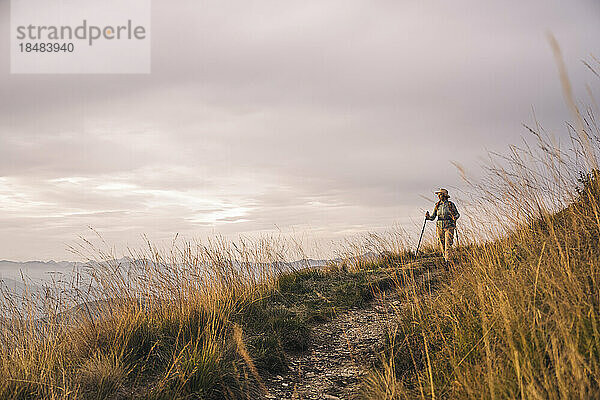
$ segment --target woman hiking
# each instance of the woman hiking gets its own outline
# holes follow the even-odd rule
[[[435,205],[434,212],[430,215],[428,210],[425,217],[425,219],[434,221],[437,215],[436,233],[439,245],[444,258],[447,263],[451,260],[451,252],[456,225],[456,221],[460,216],[460,215],[454,203],[448,200],[450,197],[446,189],[441,189],[434,193],[438,195],[439,200]]]

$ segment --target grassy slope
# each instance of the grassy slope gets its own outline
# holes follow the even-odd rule
[[[82,320],[76,325],[50,332],[50,341],[42,341],[22,326],[11,348],[3,347],[0,368],[0,398],[150,398],[258,398],[261,393],[261,376],[286,369],[286,353],[307,349],[312,324],[323,321],[349,308],[362,306],[374,296],[372,292],[395,285],[407,305],[398,316],[398,329],[391,334],[386,359],[364,384],[364,397],[373,399],[432,398],[594,398],[599,391],[600,359],[599,289],[600,231],[597,182],[589,183],[579,199],[561,212],[547,215],[506,235],[503,239],[461,249],[456,267],[437,288],[421,284],[408,270],[395,276],[395,282],[385,275],[364,269],[352,272],[339,267],[322,270],[312,269],[283,274],[259,284],[224,279],[225,284],[207,292],[190,285],[174,301],[142,306],[133,301],[117,305],[103,321]],[[397,267],[403,258],[394,256],[368,268]],[[4,343],[9,343],[14,330],[2,329]]]
[[[205,294],[191,289],[179,300],[141,306],[134,301],[114,305],[111,314],[101,321],[80,320],[75,326],[53,330],[48,341],[33,337],[32,329],[25,329],[18,333],[12,349],[3,348],[0,369],[0,398],[13,399],[52,398],[60,399],[71,398],[97,399],[104,398],[257,398],[261,392],[261,375],[286,369],[286,352],[305,350],[310,340],[311,324],[327,320],[351,307],[360,307],[372,298],[374,292],[390,284],[390,279],[364,271],[352,272],[336,267],[327,269],[311,269],[281,274],[275,280],[258,284],[252,283],[235,289]],[[11,329],[4,328],[4,343],[10,342]]]
[[[365,384],[364,397],[374,399],[429,398],[530,398],[545,399],[600,398],[600,192],[597,180],[588,180],[578,199],[560,212],[543,216],[511,232],[502,239],[463,250],[451,279],[438,293],[428,296],[405,287],[401,292],[406,302],[411,305],[404,314],[398,316],[398,331],[391,337],[386,360]]]
[[[305,350],[310,340],[311,326],[349,308],[361,306],[372,299],[374,291],[395,286],[407,305],[398,316],[398,329],[391,333],[386,358],[364,384],[364,398],[376,399],[423,398],[595,398],[600,391],[600,328],[599,317],[600,217],[598,180],[588,181],[579,198],[564,210],[543,216],[506,234],[502,239],[460,249],[455,268],[434,288],[418,279],[407,269],[390,278],[379,267],[398,267],[403,257],[391,255],[379,265],[368,265],[351,273],[342,267],[269,275],[258,281],[246,281],[231,272],[213,276],[211,288],[191,281],[191,275],[174,279],[172,274],[154,276],[170,300],[141,305],[133,300],[114,305],[108,316],[100,321],[80,320],[76,325],[59,326],[47,333],[50,340],[40,340],[24,319],[17,330],[5,326],[1,331],[3,344],[0,362],[0,398],[98,399],[103,398],[260,398],[261,376],[286,369],[286,353]]]

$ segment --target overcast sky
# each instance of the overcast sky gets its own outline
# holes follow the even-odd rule
[[[577,95],[584,101],[586,82],[597,90],[600,84],[580,61],[600,55],[600,6],[597,1],[378,1],[374,0],[232,1],[153,1],[151,75],[9,75],[9,0],[0,0],[0,217],[0,259],[75,259],[66,249],[92,226],[112,244],[138,246],[142,234],[159,243],[178,233],[187,238],[200,238],[212,233],[251,234],[274,231],[294,232],[327,242],[360,232],[400,225],[412,232],[419,230],[423,212],[433,204],[433,190],[447,186],[460,206],[461,179],[450,161],[462,162],[474,176],[488,150],[503,151],[526,133],[520,124],[532,121],[532,106],[543,125],[558,137],[565,136],[564,122],[568,117],[546,32],[552,32],[560,42]]]

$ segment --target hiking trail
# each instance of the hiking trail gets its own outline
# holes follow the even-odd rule
[[[264,397],[268,399],[296,399],[300,400],[325,399],[331,400],[352,398],[358,391],[361,378],[367,373],[377,360],[385,342],[386,336],[394,318],[394,309],[401,305],[395,292],[389,292],[381,297],[370,302],[365,308],[349,310],[332,320],[313,327],[311,343],[308,350],[302,353],[289,355],[289,369],[284,373],[270,377],[264,382],[270,393]]]
[[[399,309],[402,305],[396,286],[380,293],[364,307],[351,309],[339,314],[332,320],[314,325],[312,329],[311,340],[307,351],[288,354],[288,370],[282,373],[266,376],[264,383],[269,393],[265,395],[265,399],[289,400],[348,400],[356,398],[360,391],[363,378],[371,372],[374,366],[380,359],[389,332],[394,328]],[[420,279],[430,282],[441,275],[439,271],[426,272],[422,261]],[[435,262],[428,260],[428,267],[435,266]]]

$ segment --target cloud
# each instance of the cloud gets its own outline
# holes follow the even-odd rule
[[[189,0],[173,5],[165,1],[153,1],[152,75],[9,75],[7,62],[0,65],[0,250],[0,259],[69,258],[64,248],[93,225],[115,243],[139,243],[142,233],[164,241],[179,232],[191,237],[220,232],[229,234],[304,229],[329,239],[398,222],[410,230],[428,205],[420,198],[440,186],[461,189],[461,179],[450,161],[458,161],[471,173],[478,174],[478,165],[487,150],[503,151],[524,133],[520,124],[531,120],[532,105],[542,123],[558,136],[564,135],[563,122],[568,117],[545,34],[550,29],[561,43],[574,85],[580,94],[593,77],[579,61],[598,52],[600,8],[592,0],[566,5],[558,1],[510,2],[417,2],[336,0],[284,3],[276,0],[251,2]],[[8,38],[8,1],[0,1],[0,33]],[[8,42],[0,40],[0,52],[8,54]]]

